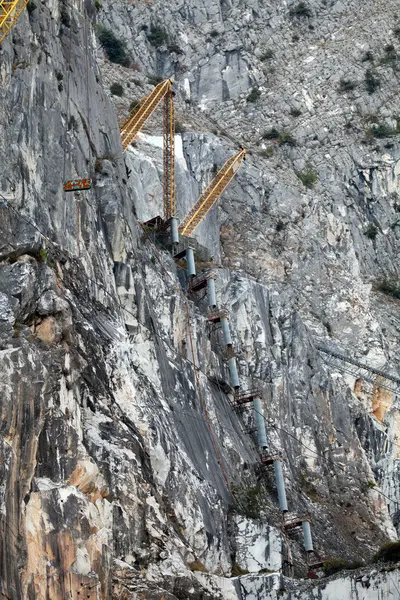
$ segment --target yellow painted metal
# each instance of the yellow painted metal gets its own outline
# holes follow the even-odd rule
[[[190,236],[210,210],[214,206],[241,166],[247,151],[243,148],[238,153],[229,159],[220,170],[215,177],[202,194],[189,212],[180,224],[178,228],[179,233],[186,236]]]
[[[29,0],[11,0],[13,1],[0,0],[0,45],[4,39],[15,24],[16,22],[28,3]]]
[[[164,99],[164,219],[169,220],[176,212],[175,168],[175,148],[174,144],[175,138],[175,116],[173,96],[173,92],[170,88]]]
[[[162,100],[172,89],[172,81],[168,79],[159,84],[145,97],[140,101],[139,106],[134,108],[127,117],[120,125],[121,140],[123,149],[124,152],[128,146],[129,146],[145,123],[155,110]]]

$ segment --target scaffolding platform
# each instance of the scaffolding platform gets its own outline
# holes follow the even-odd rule
[[[210,253],[208,249],[200,244],[196,239],[187,237],[188,236],[179,235],[179,243],[173,256],[174,260],[179,260],[185,256],[187,248],[192,248],[195,256],[195,260],[202,262],[206,262],[210,260]]]
[[[207,317],[208,321],[214,323],[219,323],[222,317],[228,319],[229,317],[229,310],[225,307],[221,307],[219,308],[210,309],[208,314]]]
[[[159,215],[147,221],[141,222],[141,225],[147,229],[157,232],[164,232],[169,226],[169,222],[164,220],[160,215]]]
[[[253,388],[246,391],[241,391],[239,390],[235,392],[235,401],[238,406],[249,403],[255,398],[262,398],[262,391],[257,388]]]
[[[205,273],[196,277],[196,276],[190,281],[189,286],[189,293],[194,293],[202,290],[207,287],[207,283],[209,279],[215,279],[217,274],[213,271],[209,271]]]
[[[283,524],[283,528],[287,531],[294,531],[298,530],[302,528],[302,523],[306,521],[311,522],[309,518],[307,517],[294,517],[296,518],[287,519]]]
[[[82,179],[78,179],[64,180],[63,187],[64,191],[69,192],[86,190],[91,189],[92,185],[92,178],[84,178]]]
[[[260,455],[260,459],[262,466],[272,466],[275,461],[279,460],[279,457],[275,455],[268,456],[264,455]]]

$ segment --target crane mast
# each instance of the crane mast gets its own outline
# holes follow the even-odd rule
[[[168,79],[159,84],[145,97],[138,104],[120,124],[121,139],[123,151],[130,145],[135,138],[137,134],[164,98],[164,122],[163,126],[164,148],[164,220],[167,221],[170,217],[175,215],[176,207],[175,178],[175,151],[174,147],[175,125],[174,109],[172,81]]]
[[[16,22],[28,3],[29,0],[13,0],[9,1],[5,0],[0,0],[0,45],[4,39],[15,24]]]
[[[239,169],[246,155],[246,151],[243,147],[237,154],[227,160],[216,176],[211,182],[185,217],[178,227],[179,233],[186,236],[190,236],[198,226],[202,220],[216,203]]]

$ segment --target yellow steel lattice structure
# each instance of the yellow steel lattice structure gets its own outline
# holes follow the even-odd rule
[[[189,212],[180,224],[178,229],[181,234],[189,237],[218,200],[239,169],[245,157],[246,153],[246,149],[241,149],[238,153],[229,159],[220,170],[215,177],[202,194]]]
[[[173,92],[171,88],[164,98],[164,219],[168,220],[173,216],[175,216],[176,208],[175,175],[175,121]]]
[[[23,10],[24,10],[29,0],[14,0],[12,1],[0,0],[0,45],[4,39],[15,24]]]
[[[164,140],[164,219],[166,220],[175,215],[176,207],[175,178],[175,149],[174,144],[175,128],[173,83],[169,78],[156,86],[147,96],[140,100],[138,104],[120,124],[121,141],[124,152],[129,145],[135,138],[137,134],[164,98],[164,124],[163,128]]]

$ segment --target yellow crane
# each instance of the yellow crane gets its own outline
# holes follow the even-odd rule
[[[180,234],[190,237],[202,220],[216,203],[239,169],[246,155],[246,151],[243,147],[237,154],[227,160],[220,170],[179,225],[178,230]]]
[[[10,1],[4,0],[0,0],[0,45],[4,39],[15,24],[16,22],[28,3],[29,0],[14,0]]]
[[[157,217],[148,222],[149,226],[164,227],[172,218],[174,231],[173,236],[175,242],[178,232],[185,236],[190,236],[210,210],[216,203],[239,169],[246,155],[246,151],[243,147],[237,154],[229,158],[183,220],[176,232],[176,214],[175,169],[174,163],[175,159],[174,141],[175,127],[173,82],[169,78],[159,84],[133,108],[127,117],[120,122],[120,129],[122,146],[124,151],[135,138],[137,134],[159,105],[163,99],[164,101],[164,220]]]
[[[163,127],[164,143],[164,218],[167,222],[171,217],[175,215],[176,207],[175,178],[175,167],[174,163],[175,157],[174,141],[175,133],[175,121],[173,95],[173,83],[169,78],[159,84],[133,108],[129,115],[120,123],[120,129],[123,152],[130,145],[135,138],[137,134],[162,101],[164,99],[164,123]]]

